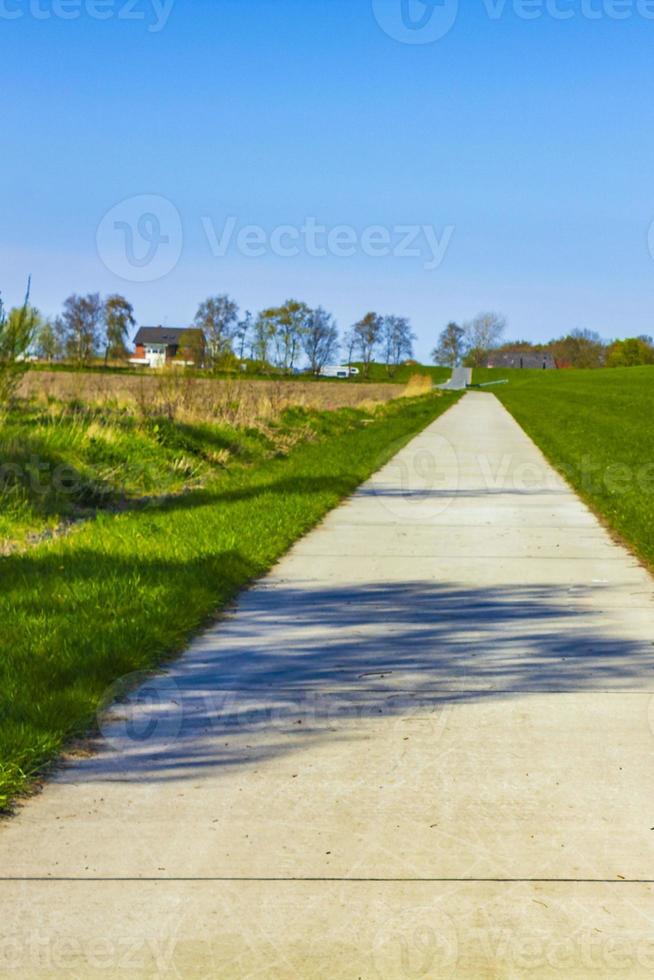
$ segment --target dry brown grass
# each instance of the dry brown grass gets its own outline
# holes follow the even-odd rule
[[[428,393],[433,390],[433,382],[431,377],[423,374],[413,374],[410,378],[408,383],[404,389],[403,394],[406,397],[417,397]]]
[[[69,372],[29,372],[23,381],[20,393],[24,396],[68,402],[75,400],[88,404],[125,407],[145,415],[160,414],[187,420],[220,420],[235,426],[251,425],[276,418],[288,407],[296,406],[320,410],[333,410],[344,407],[364,407],[389,401],[406,393],[421,394],[426,390],[410,383],[407,388],[389,384],[332,382],[269,381],[203,379],[189,376],[177,369],[146,375],[122,375]]]

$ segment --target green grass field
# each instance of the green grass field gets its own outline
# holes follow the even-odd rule
[[[292,411],[283,417],[287,438],[303,426],[304,438],[282,454],[258,443],[253,435],[232,433],[232,440],[251,458],[208,475],[204,486],[163,502],[127,509],[119,514],[104,510],[65,537],[0,558],[0,806],[5,806],[54,758],[68,739],[91,728],[101,695],[115,680],[134,671],[151,668],[183,649],[192,633],[219,611],[244,585],[266,572],[294,541],[457,399],[454,394],[396,400],[372,409],[312,413]],[[200,433],[173,425],[165,434],[138,430],[163,473],[168,471],[171,452],[180,452],[209,468],[206,454],[216,434],[204,428]],[[109,442],[118,456],[124,433],[113,419],[110,425],[117,430]],[[80,469],[89,461],[77,446]],[[121,475],[130,480],[129,464]]]
[[[509,384],[491,389],[580,495],[631,548],[654,569],[654,366],[622,369],[543,371],[498,370],[475,370],[473,382],[509,378]]]

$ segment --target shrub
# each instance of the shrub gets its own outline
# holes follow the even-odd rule
[[[29,283],[23,307],[13,308],[7,314],[0,298],[0,412],[4,412],[10,403],[17,388],[28,366],[27,353],[33,340],[40,322],[38,311],[29,305]]]

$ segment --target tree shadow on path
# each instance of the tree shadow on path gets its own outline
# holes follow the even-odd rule
[[[359,737],[367,719],[390,717],[428,717],[465,703],[566,692],[640,690],[654,687],[654,645],[619,609],[604,608],[602,586],[567,588],[517,586],[482,589],[422,582],[316,588],[264,583],[241,597],[234,615],[193,642],[189,652],[163,677],[152,679],[109,714],[103,729],[110,749],[75,771],[73,779],[113,777],[119,769],[123,778],[149,781],[194,778],[203,771],[260,763],[283,754],[305,751],[322,739]]]

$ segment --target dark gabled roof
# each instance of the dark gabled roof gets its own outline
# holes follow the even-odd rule
[[[204,344],[204,335],[202,331],[196,328],[183,328],[163,327],[160,326],[156,327],[141,327],[138,331],[134,339],[134,345],[152,343],[171,345],[179,345],[182,336],[188,342],[191,338],[200,340]]]

